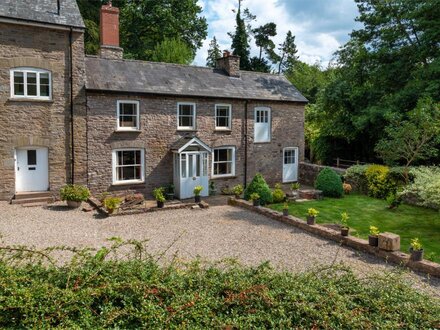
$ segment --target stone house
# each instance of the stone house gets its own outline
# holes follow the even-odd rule
[[[85,56],[83,47],[84,25],[74,0],[48,0],[22,1],[6,0],[0,4],[0,176],[0,197],[6,198],[26,192],[57,191],[63,184],[71,182],[87,184],[93,193],[135,191],[149,195],[153,188],[173,183],[180,198],[190,198],[195,185],[205,186],[202,195],[208,194],[210,180],[219,189],[239,183],[247,184],[258,171],[272,184],[298,181],[298,164],[304,156],[304,107],[307,101],[284,76],[239,70],[239,58],[226,52],[218,61],[216,69],[201,67],[122,59],[123,51],[119,46],[119,34],[118,9],[109,5],[102,6],[100,30],[101,47],[99,56]]]

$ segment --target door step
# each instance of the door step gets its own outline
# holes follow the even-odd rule
[[[22,205],[26,204],[47,203],[52,203],[55,201],[52,192],[26,192],[24,193],[19,193],[15,194],[13,198],[11,200],[11,204],[15,204],[15,205],[19,204]]]

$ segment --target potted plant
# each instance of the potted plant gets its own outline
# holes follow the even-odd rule
[[[241,184],[237,184],[239,185],[234,186],[232,190],[233,194],[234,192],[235,198],[239,199],[242,194],[244,190],[243,186]]]
[[[162,187],[158,187],[160,188],[155,188],[153,191],[153,196],[155,199],[157,203],[157,207],[159,208],[163,208],[164,206],[165,199],[164,192],[165,189]]]
[[[307,224],[312,225],[316,224],[315,223],[316,218],[319,213],[320,212],[313,208],[309,208],[307,212]]]
[[[122,201],[120,198],[116,197],[109,197],[105,198],[103,203],[105,208],[109,214],[113,214],[115,210],[117,210],[119,207]]]
[[[424,248],[423,250],[422,245],[420,242],[418,238],[414,238],[413,240],[412,238],[410,245],[411,245],[410,250],[410,260],[415,261],[421,261],[423,258]]]
[[[61,188],[60,193],[61,200],[66,201],[68,206],[74,208],[78,208],[81,204],[82,202],[87,200],[90,196],[90,192],[88,188],[84,186],[80,185],[76,185],[68,184]]]
[[[260,195],[257,193],[253,193],[250,195],[250,199],[253,203],[253,206],[260,206]]]
[[[171,183],[167,185],[165,191],[166,200],[173,200],[174,198],[175,192],[175,188],[174,184]]]
[[[295,199],[299,198],[298,197],[298,191],[300,188],[300,184],[297,182],[291,184],[292,197]]]
[[[201,198],[200,194],[203,189],[203,188],[204,187],[199,185],[194,188],[193,192],[195,196],[195,203],[199,203],[201,202]]]
[[[370,226],[369,229],[370,229],[370,233],[368,237],[370,247],[371,246],[378,246],[378,236],[380,232],[379,232],[378,228],[374,226]]]
[[[348,224],[349,216],[347,212],[343,212],[342,214],[341,212],[341,235],[344,236],[348,236],[349,232],[349,228]]]
[[[287,202],[284,202],[283,207],[283,216],[288,216],[289,214],[289,206]]]
[[[209,186],[209,195],[212,196],[216,195],[217,190],[215,186],[215,182],[214,181],[210,181]]]

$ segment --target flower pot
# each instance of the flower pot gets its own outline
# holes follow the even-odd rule
[[[201,201],[201,196],[199,195],[197,195],[193,198],[195,199],[195,203],[200,203]]]
[[[349,228],[343,227],[341,229],[341,235],[344,236],[348,236],[349,232]]]
[[[374,246],[377,247],[378,245],[378,236],[374,235],[369,235],[368,238],[369,244],[370,246]]]
[[[283,209],[283,216],[288,216],[289,214],[289,210],[287,209]]]
[[[160,201],[157,201],[157,207],[159,208],[163,208],[164,206],[164,202]]]
[[[253,202],[253,206],[260,206],[260,201],[258,200],[254,200]]]
[[[413,261],[421,261],[423,258],[424,251],[423,249],[419,250],[413,250],[411,246],[410,251],[410,260]]]
[[[82,202],[67,200],[67,203],[68,207],[73,208],[78,208],[80,207]]]
[[[166,199],[169,200],[174,200],[174,193],[166,193]]]
[[[307,216],[307,224],[310,225],[315,225],[315,223],[316,217],[312,216]]]
[[[292,199],[294,199],[294,200],[298,199],[298,193],[299,195],[298,190],[295,190],[291,192]]]

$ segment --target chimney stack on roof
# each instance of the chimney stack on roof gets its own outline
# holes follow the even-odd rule
[[[100,10],[100,56],[104,58],[113,59],[122,59],[123,51],[119,46],[119,8],[113,7],[111,1],[107,5],[103,5]]]
[[[240,77],[240,57],[236,55],[231,55],[230,51],[226,50],[224,50],[222,58],[217,59],[216,68],[224,70],[229,76],[234,77]]]

